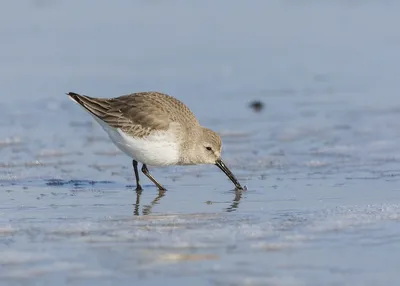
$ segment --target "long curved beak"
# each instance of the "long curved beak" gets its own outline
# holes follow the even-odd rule
[[[218,159],[215,164],[217,166],[226,174],[233,183],[237,189],[242,190],[243,190],[243,188],[233,174],[223,162],[221,159]]]

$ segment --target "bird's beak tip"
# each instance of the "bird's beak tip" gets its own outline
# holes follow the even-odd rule
[[[239,190],[243,190],[243,188],[240,184],[239,182],[233,174],[223,162],[221,158],[218,158],[215,163],[215,165],[219,167],[229,178],[234,184],[237,189]]]

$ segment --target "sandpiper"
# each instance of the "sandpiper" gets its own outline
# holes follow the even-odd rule
[[[157,186],[160,191],[166,190],[149,172],[147,165],[156,166],[181,165],[214,164],[222,170],[239,190],[243,189],[238,181],[221,159],[222,142],[220,136],[213,131],[200,125],[197,119],[187,106],[177,99],[169,95],[157,92],[140,92],[113,98],[95,98],[69,91],[70,98],[88,111],[107,133],[114,144],[123,152],[131,158],[136,180],[137,190],[142,190],[139,179],[138,162],[142,163],[141,171]]]

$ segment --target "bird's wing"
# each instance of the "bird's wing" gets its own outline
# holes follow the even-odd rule
[[[152,130],[167,130],[171,122],[171,117],[169,116],[168,109],[162,106],[163,102],[157,100],[157,96],[148,96],[153,94],[149,92],[132,94],[110,99],[100,98],[95,98],[70,92],[68,95],[75,101],[81,105],[92,114],[105,122],[112,127],[120,129],[126,133],[133,134],[137,137],[147,136]]]

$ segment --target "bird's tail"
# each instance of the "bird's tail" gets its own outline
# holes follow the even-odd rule
[[[97,117],[102,118],[105,116],[110,107],[110,105],[107,99],[97,98],[90,97],[85,95],[81,95],[73,92],[70,92],[66,94],[74,101],[79,104],[83,107],[89,112]]]

